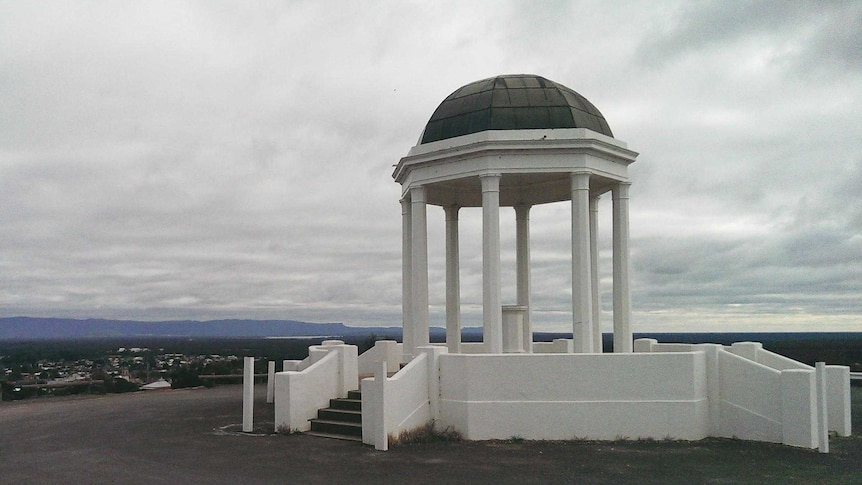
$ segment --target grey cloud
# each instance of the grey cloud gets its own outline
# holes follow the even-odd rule
[[[858,53],[862,45],[862,35],[854,25],[858,25],[862,12],[858,3],[842,1],[818,2],[774,2],[759,0],[729,2],[684,3],[668,16],[659,20],[647,33],[639,51],[639,58],[651,65],[661,65],[699,51],[725,49],[746,40],[756,45],[772,45],[773,62],[789,65],[795,73],[808,73],[825,69],[858,70],[860,60]]]

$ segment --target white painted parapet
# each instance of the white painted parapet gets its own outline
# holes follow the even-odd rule
[[[393,340],[380,340],[375,342],[375,346],[369,349],[358,357],[358,372],[360,376],[368,376],[375,375],[377,368],[379,362],[383,361],[387,362],[387,373],[393,373],[398,371],[403,357],[402,351],[403,345]]]
[[[662,344],[653,339],[639,339],[633,342],[634,353],[612,354],[572,354],[572,340],[560,339],[550,343],[534,343],[532,354],[482,354],[482,344],[463,344],[460,354],[448,354],[445,347],[431,346],[417,348],[414,360],[389,379],[389,366],[378,360],[374,379],[363,379],[363,441],[386,450],[392,437],[433,420],[443,427],[452,427],[470,440],[505,439],[516,435],[528,439],[570,439],[669,438],[697,440],[711,435],[780,443],[798,447],[827,449],[820,441],[822,430],[835,430],[840,434],[850,435],[849,368],[842,366],[822,366],[823,380],[816,381],[814,368],[765,350],[757,342],[743,342],[727,347],[716,344]],[[391,344],[380,344],[379,355],[384,355]],[[822,410],[824,424],[818,425],[818,412]],[[818,395],[817,382],[824,384],[824,391]],[[314,364],[302,373],[312,371]]]
[[[636,352],[684,352],[702,350],[707,353],[707,367],[711,370],[714,361],[712,347],[717,349],[721,364],[717,371],[708,371],[708,381],[713,435],[776,442],[807,448],[817,448],[819,428],[818,424],[819,404],[813,367],[766,350],[757,342],[738,342],[728,347],[711,344],[662,344],[653,339],[637,339],[634,344]],[[849,366],[825,366],[825,402],[827,429],[844,437],[851,434]]]
[[[416,349],[417,355],[402,369],[391,378],[381,379],[382,368],[379,369],[374,378],[366,378],[361,381],[363,442],[374,446],[380,450],[388,449],[389,437],[397,437],[400,432],[417,428],[437,418],[439,414],[438,366],[439,356],[447,353],[446,347],[429,346]]]
[[[818,431],[817,418],[817,397],[814,371],[789,369],[781,372],[781,424],[782,434],[780,442],[786,445],[808,448],[817,448]]]
[[[283,364],[282,371],[298,371],[303,370],[308,367],[311,363],[310,358],[307,358],[303,360],[283,360]]]
[[[310,429],[309,419],[316,417],[317,410],[326,407],[330,399],[347,396],[348,391],[358,389],[358,364],[357,347],[353,345],[346,345],[341,341],[331,340],[309,348],[309,357],[305,361],[311,364],[299,371],[284,371],[275,374],[275,430],[286,428],[291,431],[306,431]]]
[[[827,403],[829,430],[836,432],[838,436],[851,436],[851,411],[850,388],[850,369],[848,366],[826,365],[826,372]]]
[[[462,342],[460,346],[460,353],[471,354],[482,354],[486,352],[485,344],[481,342]]]
[[[635,339],[633,343],[633,352],[638,353],[647,353],[652,352],[652,347],[658,344],[658,341],[655,339],[641,338],[639,339]]]
[[[573,353],[574,349],[574,344],[572,339],[555,339],[551,342],[534,342],[532,345],[532,349],[533,353]]]
[[[720,386],[721,406],[720,411],[721,421],[720,436],[781,443],[782,439],[781,409],[782,383],[781,372],[759,364],[733,353],[723,350],[719,352]]]
[[[845,366],[826,366],[825,391],[827,398],[825,403],[828,420],[828,430],[836,432],[840,436],[847,436],[851,435],[850,400],[850,390],[849,367]],[[758,363],[780,371],[796,370],[815,371],[814,367],[763,349],[762,344],[757,342],[741,342],[732,344],[729,351]]]

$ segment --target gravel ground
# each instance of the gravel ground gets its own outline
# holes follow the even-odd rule
[[[698,442],[506,442],[437,443],[397,447],[385,453],[357,443],[298,435],[272,434],[273,410],[264,403],[265,388],[257,386],[256,432],[250,435],[239,433],[241,418],[241,386],[219,386],[215,388],[68,398],[47,398],[0,404],[0,484],[150,483],[318,483],[610,483],[862,483],[862,440],[857,436],[832,440],[830,454],[769,444],[709,438]],[[862,388],[854,387],[854,429],[859,433]]]

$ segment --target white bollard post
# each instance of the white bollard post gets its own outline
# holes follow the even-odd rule
[[[276,361],[269,361],[268,365],[267,396],[266,401],[268,404],[274,402],[275,372],[276,366]]]
[[[243,386],[243,432],[253,432],[253,413],[254,381],[254,357],[244,357],[244,363]]]
[[[388,451],[388,432],[385,421],[386,417],[386,411],[385,407],[386,399],[387,369],[387,361],[382,361],[378,363],[378,367],[375,372],[375,386],[378,393],[376,397],[379,401],[374,418],[375,424],[374,430],[375,434],[375,449],[381,451]]]
[[[826,366],[825,362],[816,362],[815,368],[816,374],[817,414],[819,440],[819,444],[818,449],[820,453],[829,453],[829,436],[827,400],[826,391]]]

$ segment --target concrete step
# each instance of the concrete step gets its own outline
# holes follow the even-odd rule
[[[360,411],[361,411],[361,399],[348,399],[341,398],[337,399],[331,399],[329,408],[334,409]]]
[[[333,434],[359,437],[361,440],[362,434],[362,427],[361,423],[356,423],[340,421],[336,421],[323,419],[310,419],[312,432]]]
[[[324,420],[349,422],[358,423],[362,423],[362,415],[361,411],[328,408],[324,409],[320,409],[316,418]]]
[[[343,435],[339,434],[318,432],[313,431],[309,431],[302,434],[312,436],[333,439],[337,439],[341,440],[361,442],[363,438],[352,435]]]
[[[350,399],[357,400],[361,400],[361,391],[357,390],[351,390],[353,391],[348,391],[348,395],[347,398]]]

